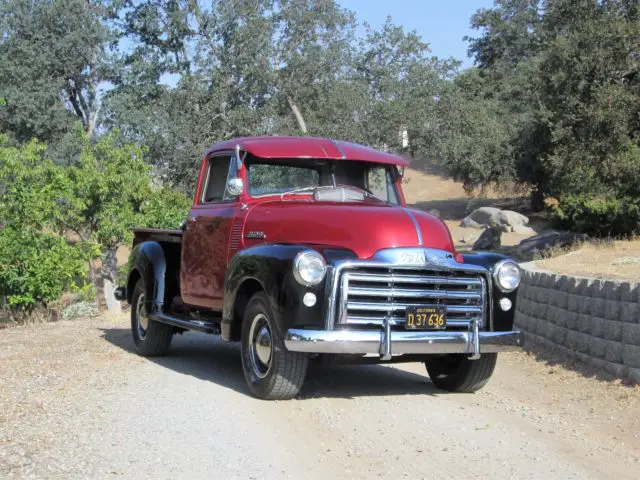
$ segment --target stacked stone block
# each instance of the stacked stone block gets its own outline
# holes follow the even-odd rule
[[[516,325],[525,333],[525,345],[534,344],[569,355],[617,376],[640,382],[640,284],[627,282],[581,278],[533,270],[525,270],[517,298]]]

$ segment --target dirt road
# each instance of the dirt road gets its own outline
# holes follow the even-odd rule
[[[220,343],[214,338],[192,333],[176,337],[169,356],[151,361],[134,355],[126,317],[0,329],[0,478],[225,478],[391,478],[637,478],[640,467],[640,389],[594,378],[540,361],[525,353],[502,354],[495,376],[484,390],[474,395],[445,394],[433,388],[421,365],[396,366],[318,367],[311,370],[300,399],[284,402],[263,402],[247,396],[237,346]]]

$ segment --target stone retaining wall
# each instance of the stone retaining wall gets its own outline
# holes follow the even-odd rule
[[[518,293],[515,324],[525,333],[525,344],[535,344],[578,359],[616,376],[640,382],[640,284],[626,282],[581,278],[533,270],[524,270],[522,283]]]

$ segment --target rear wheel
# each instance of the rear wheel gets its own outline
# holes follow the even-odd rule
[[[149,318],[147,310],[144,284],[141,278],[137,283],[135,287],[132,300],[131,317],[131,325],[133,337],[137,353],[143,356],[157,356],[164,355],[167,351],[170,345],[173,334],[173,327],[169,325],[154,321]]]
[[[484,387],[492,375],[496,365],[497,359],[497,353],[482,354],[478,360],[470,360],[467,356],[461,355],[448,355],[431,359],[425,362],[427,371],[433,383],[439,388],[452,392],[469,393],[474,392]]]
[[[283,337],[279,332],[275,325],[274,315],[267,296],[260,292],[252,296],[245,310],[243,319],[241,348],[243,370],[247,383],[252,394],[260,398],[268,400],[278,400],[291,399],[298,393],[304,382],[308,365],[308,355],[301,353],[288,351],[285,346]]]

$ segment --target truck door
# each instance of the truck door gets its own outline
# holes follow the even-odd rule
[[[224,279],[228,258],[229,242],[233,220],[239,208],[237,197],[230,195],[227,189],[228,179],[236,176],[236,163],[231,154],[210,156],[203,181],[200,195],[188,216],[182,244],[181,273],[181,292],[183,301],[187,304],[218,310],[222,310]]]

